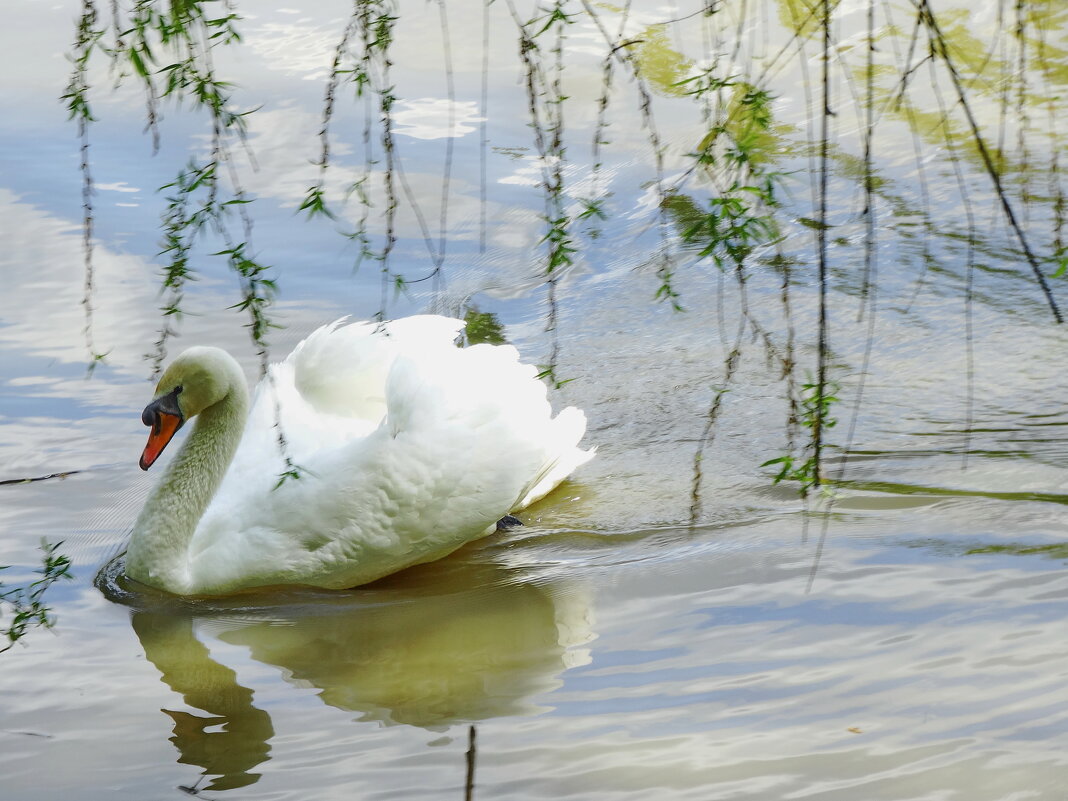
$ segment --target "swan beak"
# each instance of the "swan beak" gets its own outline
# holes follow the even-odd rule
[[[147,444],[138,462],[142,470],[148,470],[184,423],[184,417],[177,403],[177,390],[155,400],[146,407],[142,415],[142,421],[151,428]]]

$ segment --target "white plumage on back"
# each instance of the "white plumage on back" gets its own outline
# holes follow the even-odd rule
[[[327,325],[306,338],[259,386],[237,451],[218,490],[191,537],[188,549],[188,593],[218,593],[249,586],[296,583],[338,588],[364,583],[411,565],[436,559],[493,530],[497,520],[543,496],[594,453],[577,448],[586,426],[580,410],[568,407],[554,419],[543,383],[511,346],[477,345],[460,349],[453,344],[464,322],[436,316],[416,316],[377,327],[369,323]],[[286,442],[286,453],[302,474],[275,487],[286,468],[279,449],[277,419]]]

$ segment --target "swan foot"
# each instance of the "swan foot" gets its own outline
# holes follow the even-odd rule
[[[521,520],[514,516],[510,515],[506,515],[499,520],[496,525],[496,531],[506,531],[524,525]]]

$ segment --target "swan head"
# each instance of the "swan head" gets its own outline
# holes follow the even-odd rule
[[[211,347],[194,347],[185,351],[174,360],[164,372],[157,385],[153,400],[146,406],[142,414],[142,422],[151,428],[148,441],[139,461],[142,470],[147,470],[156,460],[173,437],[186,421],[225,398],[231,392],[236,363],[224,350]]]

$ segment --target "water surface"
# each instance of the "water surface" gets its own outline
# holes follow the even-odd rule
[[[965,183],[957,185],[946,139],[896,108],[880,121],[876,303],[861,317],[864,226],[854,161],[863,117],[849,100],[850,47],[862,42],[866,7],[841,5],[832,207],[832,373],[843,387],[827,465],[842,480],[833,503],[802,500],[763,463],[787,449],[789,405],[779,366],[750,328],[737,345],[740,356],[700,464],[698,514],[692,518],[695,453],[735,341],[742,299],[738,284],[680,240],[679,221],[667,220],[683,313],[654,302],[659,241],[655,169],[632,78],[617,64],[601,176],[609,218],[574,232],[579,254],[558,283],[559,358],[554,403],[585,408],[598,457],[523,516],[525,528],[483,539],[442,560],[345,593],[294,590],[186,602],[126,585],[113,566],[153,477],[136,469],[159,324],[159,188],[206,142],[203,119],[168,106],[161,153],[152,157],[135,91],[111,92],[101,67],[92,153],[97,205],[93,339],[109,355],[87,380],[77,141],[59,103],[76,5],[28,2],[0,39],[9,69],[3,81],[0,278],[0,481],[69,472],[65,478],[0,486],[0,577],[11,587],[33,578],[40,538],[63,543],[76,577],[48,591],[56,628],[33,632],[0,658],[0,798],[319,799],[463,798],[469,778],[479,799],[1057,799],[1068,773],[1068,583],[1064,329],[1054,326],[973,154],[959,143]],[[533,364],[547,360],[543,177],[532,138],[515,26],[504,4],[491,5],[487,107],[481,105],[483,18],[479,4],[448,4],[455,112],[451,126],[438,7],[402,4],[394,47],[397,144],[413,194],[437,238],[447,142],[453,142],[443,283],[387,299],[390,315],[433,309],[490,311]],[[279,358],[314,327],[346,314],[368,319],[381,307],[376,266],[353,271],[355,252],[337,222],[294,214],[314,172],[323,85],[347,6],[247,8],[246,47],[219,60],[247,105],[265,104],[249,121],[257,169],[241,168],[256,209],[255,245],[281,285],[271,352]],[[770,3],[704,20],[696,7],[637,3],[624,30],[640,38],[668,177],[683,175],[704,130],[699,107],[672,86],[710,52],[747,75],[770,63],[789,191],[782,251],[796,262],[789,321],[780,307],[781,272],[753,267],[745,298],[782,353],[792,329],[800,381],[814,357],[815,281],[805,133],[820,61],[816,42],[789,36],[790,3]],[[602,84],[603,38],[590,20],[579,17],[567,34],[567,205],[575,214],[594,181],[590,148]],[[235,304],[236,283],[205,241],[174,350],[196,343],[227,346],[255,381],[259,363]],[[1013,186],[1051,186],[1045,166],[1057,139],[1036,133],[1058,73],[1026,63],[1031,167],[1016,167]],[[363,104],[348,96],[337,112],[331,193],[363,170]],[[399,212],[395,269],[415,278],[433,261],[408,198]],[[1019,162],[1018,135],[999,95],[977,80],[973,97],[990,134]],[[1009,7],[972,14],[964,30],[1013,66]],[[1037,199],[1025,216],[1027,232],[1048,245],[1052,210]],[[910,98],[928,112],[950,85],[925,83]],[[681,185],[700,204],[715,194],[713,181]],[[885,38],[880,54],[904,56],[909,40]],[[984,214],[967,236],[966,197]],[[482,201],[481,139],[486,138],[486,191]]]

